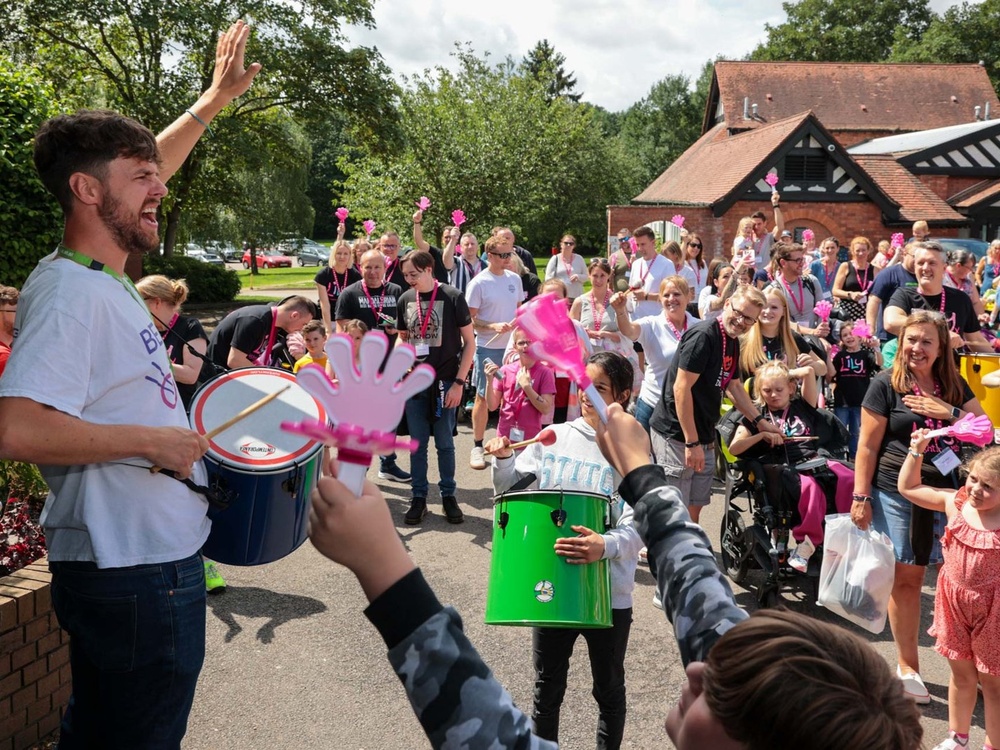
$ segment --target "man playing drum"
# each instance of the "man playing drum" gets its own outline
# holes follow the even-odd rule
[[[180,166],[214,116],[249,87],[260,65],[243,66],[248,27],[239,20],[220,37],[212,83],[199,100],[157,138],[138,122],[109,111],[84,111],[44,122],[35,139],[34,157],[41,179],[61,204],[66,224],[61,245],[38,264],[24,286],[15,323],[16,343],[0,386],[0,457],[38,463],[51,490],[42,515],[52,575],[52,600],[60,624],[71,636],[72,697],[62,721],[61,744],[67,747],[178,748],[183,737],[205,651],[205,578],[200,550],[209,533],[206,499],[165,473],[150,473],[152,464],[203,482],[206,440],[190,429],[163,343],[141,297],[124,273],[127,258],[156,250],[159,244],[157,214],[167,190],[164,183]],[[72,357],[52,357],[53,351],[72,351]]]

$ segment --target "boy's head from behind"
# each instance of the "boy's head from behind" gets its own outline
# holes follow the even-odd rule
[[[815,750],[838,750],[849,747],[877,747],[889,750],[917,750],[922,738],[920,715],[885,662],[866,642],[844,628],[796,613],[777,609],[758,610],[747,620],[733,627],[712,648],[705,662],[688,665],[689,680],[680,703],[667,718],[667,731],[678,750],[694,748],[769,750],[808,748]]]

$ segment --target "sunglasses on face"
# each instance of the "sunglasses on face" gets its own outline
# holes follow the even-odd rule
[[[701,243],[689,243],[688,247],[699,249],[703,249],[701,248],[703,247]]]
[[[571,241],[564,241],[560,243],[565,246],[575,246],[576,243]]]
[[[499,253],[493,252],[488,254],[496,256],[502,259],[507,259],[511,257],[512,253],[511,252]]]

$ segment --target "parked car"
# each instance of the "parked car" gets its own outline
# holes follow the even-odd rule
[[[285,267],[290,268],[292,265],[292,259],[275,250],[269,249],[258,249],[256,252],[256,264],[258,269],[279,268]],[[242,264],[245,269],[250,269],[251,255],[249,249],[243,252],[242,260]]]
[[[228,262],[237,262],[241,260],[243,251],[232,243],[224,242],[211,242],[206,244],[205,249],[209,252],[218,255]]]
[[[946,251],[963,250],[973,252],[977,259],[984,257],[989,246],[989,243],[978,239],[970,238],[936,238],[930,238],[941,244]]]
[[[224,266],[225,262],[222,258],[215,254],[207,251],[197,246],[189,245],[185,249],[185,256],[193,258],[214,265],[219,265]]]
[[[330,249],[323,245],[308,240],[301,248],[298,253],[298,266],[304,266],[313,265],[318,266],[327,265],[329,257]]]

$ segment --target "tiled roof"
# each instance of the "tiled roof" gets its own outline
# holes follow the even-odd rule
[[[984,137],[996,131],[1000,132],[1000,120],[992,120],[986,121],[976,121],[969,123],[878,138],[864,141],[848,148],[850,154],[905,154],[917,151],[921,151],[952,142],[970,135],[980,134],[984,131],[989,131]]]
[[[980,203],[996,201],[1000,196],[1000,179],[994,180],[985,180],[955,194],[948,199],[948,203],[957,209],[970,209],[975,207]]]
[[[725,129],[721,123],[704,135],[688,149],[663,173],[641,193],[633,199],[633,203],[669,203],[675,205],[712,205],[727,195],[768,159],[775,150],[809,118],[808,111],[766,127],[728,137],[724,137]]]
[[[984,68],[975,64],[887,64],[792,62],[718,62],[714,66],[719,98],[714,87],[708,105],[706,131],[715,125],[715,105],[721,99],[726,127],[731,129],[758,128],[810,109],[830,131],[866,131],[905,132],[950,126],[974,121],[974,106],[989,104],[994,115],[1000,116],[1000,102]],[[743,119],[745,97],[758,107],[759,121]]]
[[[900,219],[907,221],[925,220],[931,223],[967,223],[967,219],[956,211],[891,156],[887,155],[859,155],[852,156],[854,160],[890,198],[900,205],[899,213]]]

